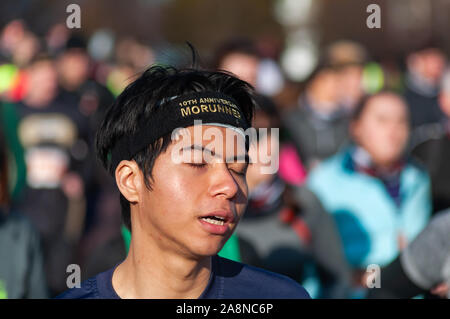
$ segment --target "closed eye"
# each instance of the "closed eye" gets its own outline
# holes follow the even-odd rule
[[[249,163],[246,163],[243,168],[237,169],[232,169],[233,171],[239,175],[244,176],[246,175]]]
[[[208,164],[202,163],[188,163],[189,166],[199,169],[204,167]]]

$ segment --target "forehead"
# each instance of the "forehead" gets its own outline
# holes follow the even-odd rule
[[[209,150],[214,152],[218,155],[226,155],[228,156],[244,154],[246,153],[245,138],[242,134],[231,128],[213,125],[194,125],[196,126],[191,126],[181,129],[174,135],[175,139],[172,139],[172,147],[183,145],[184,146],[189,146],[194,145],[206,147]]]
[[[382,113],[387,115],[398,116],[406,116],[408,111],[407,106],[403,100],[399,97],[395,95],[391,94],[384,94],[377,96],[373,97],[368,101],[363,112],[362,116],[368,116],[377,114]]]

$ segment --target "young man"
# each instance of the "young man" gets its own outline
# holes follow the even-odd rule
[[[80,288],[74,288],[62,294],[61,298],[285,298],[309,298],[308,293],[290,278],[225,259],[216,255],[233,232],[246,207],[248,191],[246,179],[248,143],[234,143],[236,137],[242,141],[243,131],[250,127],[254,104],[253,92],[247,83],[225,73],[157,67],[152,67],[127,87],[108,111],[97,135],[98,155],[105,166],[114,176],[121,195],[122,212],[125,222],[133,234],[128,255],[125,260],[114,268],[84,282]],[[179,159],[180,150],[184,160]]]

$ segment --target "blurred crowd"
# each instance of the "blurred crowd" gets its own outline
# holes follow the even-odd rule
[[[447,57],[437,43],[430,42],[409,51],[401,61],[375,61],[361,44],[345,40],[336,42],[324,48],[314,71],[301,84],[290,81],[279,66],[279,54],[248,39],[238,38],[229,40],[216,48],[203,67],[231,72],[255,87],[259,104],[253,123],[254,128],[280,128],[279,136],[272,136],[272,130],[258,131],[258,141],[250,147],[250,156],[256,156],[259,148],[278,150],[279,168],[275,174],[261,174],[261,162],[248,168],[249,205],[236,231],[219,254],[232,259],[284,274],[303,284],[314,298],[359,298],[372,297],[368,287],[372,283],[367,267],[374,264],[380,266],[382,287],[395,287],[399,276],[393,275],[383,279],[383,269],[399,271],[416,289],[411,296],[400,289],[387,292],[381,296],[412,297],[420,293],[427,298],[448,295],[450,260],[450,243],[437,235],[450,234],[450,223],[439,223],[449,228],[439,233],[431,220],[450,215],[450,73],[447,69]],[[21,19],[8,22],[0,33],[0,298],[50,298],[67,289],[68,264],[79,264],[83,280],[112,267],[125,258],[131,235],[122,223],[118,191],[113,180],[95,159],[94,137],[103,113],[134,76],[152,64],[161,63],[151,46],[132,37],[112,41],[108,32],[97,32],[89,38],[72,32],[60,23],[52,26],[44,36],[36,36]],[[415,256],[417,240],[436,240],[429,245],[445,257],[434,257],[431,247],[426,255]],[[434,260],[434,278],[421,271],[425,260]],[[435,236],[420,235],[427,230]]]

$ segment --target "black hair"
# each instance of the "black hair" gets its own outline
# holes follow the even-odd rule
[[[77,49],[82,50],[86,50],[87,48],[87,44],[85,38],[80,34],[73,34],[67,41],[65,45],[65,50]]]
[[[150,118],[161,101],[178,95],[195,92],[210,91],[220,92],[229,96],[237,102],[242,111],[247,122],[251,123],[255,104],[255,100],[252,86],[246,82],[241,80],[226,72],[200,70],[188,68],[180,69],[172,67],[152,66],[144,72],[121,93],[107,111],[96,135],[96,147],[97,155],[105,168],[114,176],[115,167],[111,166],[111,152],[116,143],[121,137],[135,134],[138,126],[138,121],[142,118]],[[152,169],[157,157],[167,149],[171,142],[171,134],[164,136],[136,154],[133,158],[143,173],[146,187],[151,190]],[[127,228],[131,230],[130,204],[122,194],[120,200],[123,220]]]

